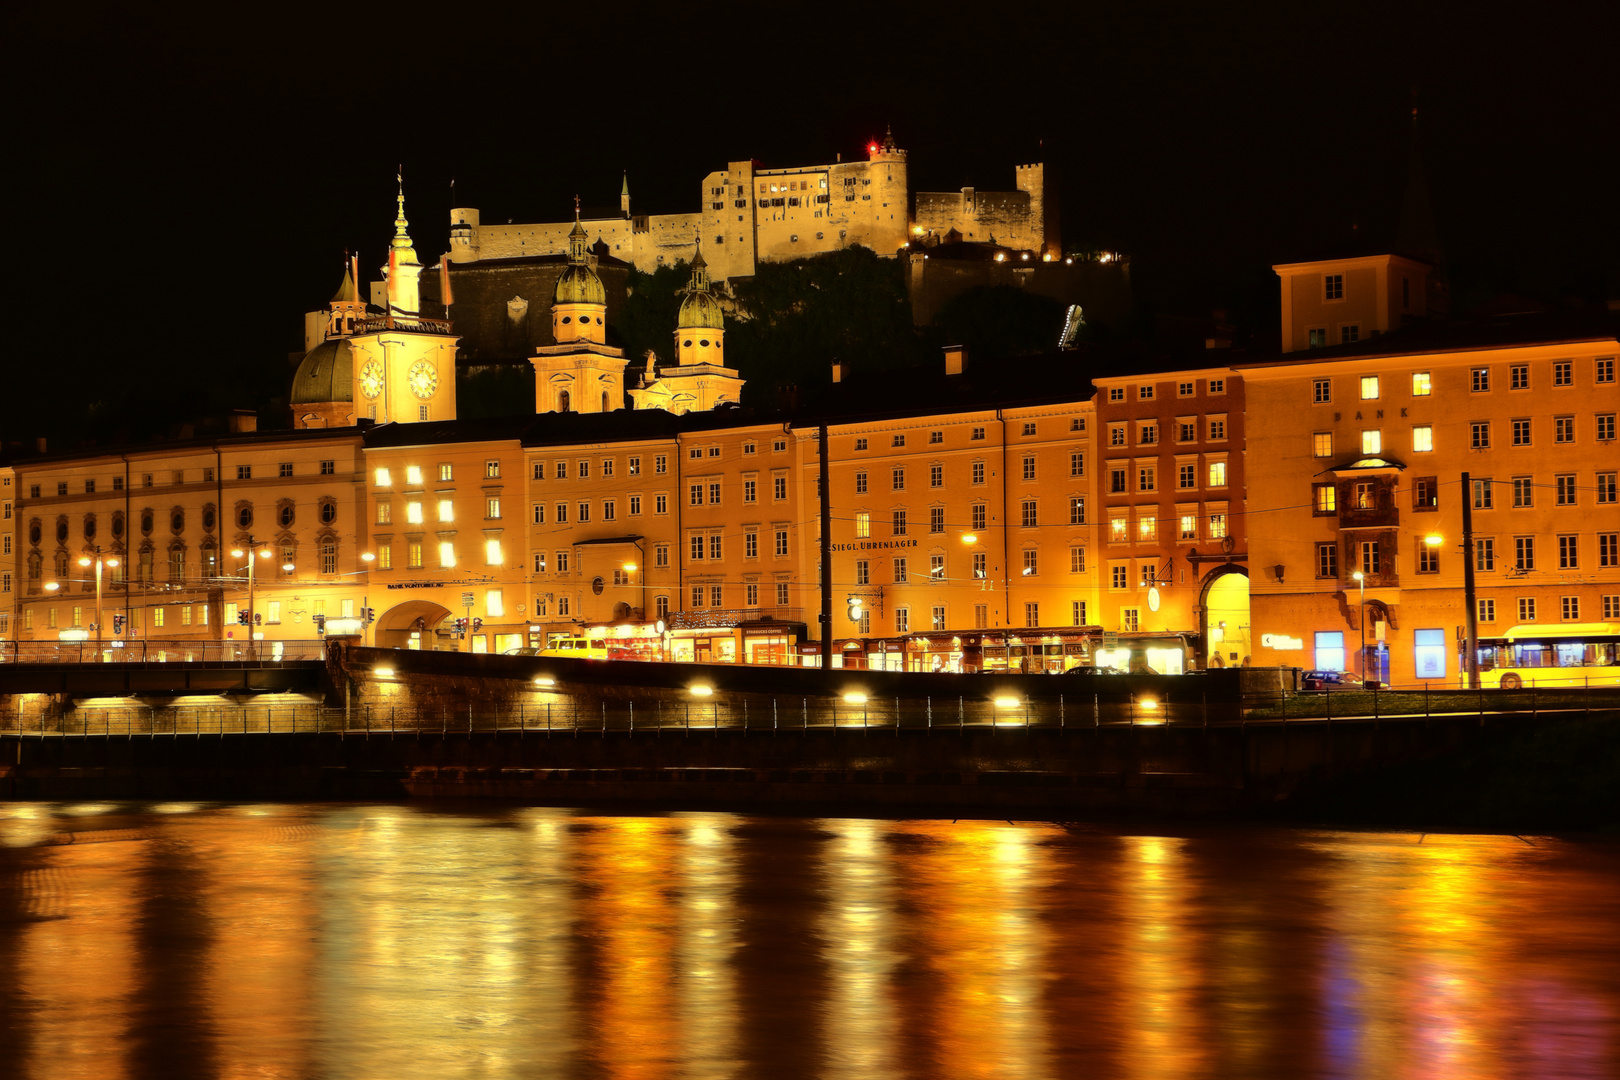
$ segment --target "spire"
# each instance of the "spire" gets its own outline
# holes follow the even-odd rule
[[[398,252],[398,262],[417,262],[412,241],[408,233],[408,222],[405,215],[405,198],[403,192],[402,164],[395,177],[398,185],[397,200],[397,214],[395,224],[396,231],[391,241],[391,248]]]
[[[630,194],[628,185],[627,170],[623,174],[624,177],[621,192],[621,197],[626,197]]]
[[[699,238],[696,251],[690,264],[692,271],[692,276],[689,286],[689,291],[709,291],[709,278],[706,268],[706,263],[701,250],[701,240]]]
[[[357,287],[351,269],[351,257],[346,249],[344,263],[344,274],[340,285],[330,301],[332,305],[358,302]]]
[[[580,200],[578,195],[575,195],[575,222],[568,238],[570,263],[577,265],[584,265],[587,261],[587,234],[580,221]]]
[[[882,144],[882,148],[885,153],[893,153],[897,148],[892,136],[892,126],[886,123],[886,130],[884,139]]]
[[[1444,261],[1433,217],[1433,210],[1423,167],[1416,89],[1414,87],[1411,114],[1409,170],[1398,231],[1397,244],[1402,253],[1424,260],[1437,268],[1443,267]]]

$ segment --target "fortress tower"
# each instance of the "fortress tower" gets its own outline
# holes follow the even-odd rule
[[[625,358],[622,350],[605,345],[606,290],[590,264],[587,233],[579,220],[576,199],[576,220],[568,238],[569,264],[556,283],[551,311],[554,345],[538,347],[530,361],[535,371],[535,408],[537,412],[609,412],[623,408]]]

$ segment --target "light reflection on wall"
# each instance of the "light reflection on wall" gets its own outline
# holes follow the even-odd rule
[[[831,1080],[853,1080],[902,1074],[897,1062],[897,1027],[889,977],[899,958],[894,940],[897,916],[889,852],[882,840],[889,828],[883,823],[857,819],[832,819],[818,823],[832,836],[823,846],[819,870],[823,907],[819,926],[828,973],[824,1014],[825,1061],[820,1075]]]
[[[1185,841],[1179,838],[1140,836],[1122,838],[1124,857],[1121,868],[1126,942],[1120,990],[1126,1004],[1119,1014],[1124,1027],[1122,1050],[1125,1075],[1144,1080],[1202,1075],[1205,1070],[1205,1024],[1192,996],[1202,974],[1197,931],[1188,915],[1193,896],[1187,877]]]
[[[1037,1077],[1049,1075],[1043,992],[1047,954],[1038,887],[1049,877],[1048,857],[1039,842],[1061,832],[1051,827],[964,822],[907,822],[894,826],[895,832],[923,842],[896,847],[906,897],[917,913],[916,929],[934,984],[928,988],[928,1000],[910,1003],[930,1012],[928,1035],[938,1074],[956,1077]]]
[[[22,872],[22,910],[32,922],[20,943],[15,978],[33,1007],[28,1040],[13,1051],[23,1055],[15,1075],[48,1080],[120,1080],[129,1074],[129,1010],[137,976],[133,929],[141,905],[136,894],[143,843],[135,835],[64,834],[85,824],[38,809],[28,819],[67,841],[43,849],[32,867]]]

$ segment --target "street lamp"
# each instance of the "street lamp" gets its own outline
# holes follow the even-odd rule
[[[95,626],[98,661],[101,654],[103,609],[103,567],[115,568],[121,565],[116,557],[104,556],[101,547],[98,545],[93,548],[94,556],[81,556],[78,562],[81,567],[95,566]]]
[[[256,658],[256,649],[254,645],[255,628],[254,613],[254,595],[255,579],[253,553],[268,560],[273,553],[269,546],[255,552],[256,540],[250,535],[244,548],[236,548],[231,551],[232,557],[241,558],[247,555],[247,562],[249,593],[248,616],[247,623],[249,635],[250,657]]]
[[[1362,571],[1358,570],[1352,573],[1352,579],[1357,582],[1360,593],[1360,598],[1358,606],[1358,629],[1360,637],[1359,660],[1359,671],[1364,685],[1366,683],[1365,660],[1365,578]]]

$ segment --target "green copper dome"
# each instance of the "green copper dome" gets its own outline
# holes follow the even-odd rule
[[[723,313],[719,301],[706,290],[690,292],[684,300],[679,310],[678,325],[679,329],[696,328],[724,329]]]
[[[587,265],[571,264],[564,269],[557,282],[554,292],[554,304],[572,304],[581,303],[606,305],[605,289],[600,279]]]
[[[295,405],[353,400],[353,356],[348,339],[334,338],[319,345],[309,351],[299,365],[292,382],[290,402]]]
[[[723,314],[719,301],[710,293],[706,263],[699,248],[691,262],[692,276],[688,289],[688,294],[680,307],[677,325],[677,329],[694,328],[724,329]]]

